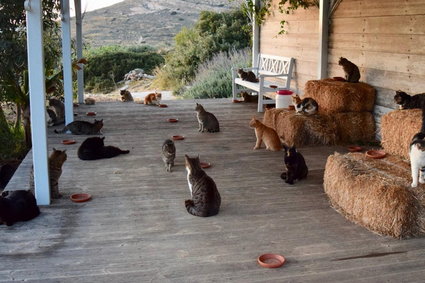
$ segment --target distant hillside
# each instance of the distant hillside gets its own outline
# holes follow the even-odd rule
[[[198,18],[200,11],[206,10],[211,11],[221,12],[229,10],[237,4],[228,0],[127,0],[112,6],[85,13],[83,21],[83,31],[84,41],[94,47],[99,46],[116,44],[125,45],[146,44],[158,47],[172,46],[174,36],[180,31],[183,26],[190,27]]]

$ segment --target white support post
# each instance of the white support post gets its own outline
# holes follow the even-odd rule
[[[73,97],[72,74],[72,65],[71,42],[71,32],[70,13],[69,0],[61,0],[61,20],[62,38],[63,72],[63,76],[65,107],[65,123],[68,124],[72,122],[74,118],[73,113]]]
[[[81,0],[74,0],[75,11],[76,25],[76,44],[77,60],[79,60],[83,58],[83,50],[82,27],[82,21],[81,4]],[[82,104],[84,101],[84,64],[80,64],[81,69],[77,71],[78,99],[78,103]]]
[[[322,79],[327,77],[328,69],[328,51],[329,29],[329,0],[320,0],[320,4],[319,27],[319,47],[318,70],[318,79]]]
[[[253,29],[252,32],[253,36],[252,45],[252,67],[256,67],[258,64],[258,55],[260,51],[260,28],[258,24],[256,22],[256,18],[254,13],[252,16],[252,25]],[[260,0],[252,0],[255,6],[259,8],[260,6]]]
[[[46,127],[45,86],[44,54],[43,49],[43,37],[42,14],[42,9],[41,0],[26,0],[25,4],[27,23],[27,45],[30,101],[32,149],[34,174],[35,195],[38,205],[50,205],[50,197],[48,163],[47,136]]]

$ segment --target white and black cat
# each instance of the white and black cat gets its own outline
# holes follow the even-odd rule
[[[219,132],[220,130],[219,123],[217,119],[214,114],[211,113],[206,111],[201,104],[196,103],[196,105],[195,109],[197,112],[197,118],[199,125],[199,131],[202,132],[206,131],[211,132]]]
[[[293,104],[297,113],[312,115],[317,113],[319,108],[317,101],[312,98],[309,97],[302,99],[297,94],[292,96],[292,98]]]
[[[131,151],[127,150],[122,150],[117,147],[113,146],[105,146],[104,141],[105,137],[99,138],[101,137],[90,137],[83,142],[78,149],[78,157],[82,160],[94,160],[106,158],[111,158],[117,156],[121,154],[127,154]]]
[[[221,197],[218,191],[214,180],[205,173],[201,167],[199,157],[191,158],[185,154],[185,165],[187,172],[187,180],[192,199],[185,200],[185,206],[188,212],[194,216],[207,217],[218,214],[221,203]]]
[[[34,196],[30,191],[22,190],[18,190],[16,191],[9,191],[3,192],[0,198],[0,224],[6,224],[8,227],[19,221],[27,221],[32,219],[36,217],[41,213],[37,205],[36,200]]]
[[[285,165],[287,170],[282,173],[281,177],[286,183],[290,184],[294,184],[294,180],[300,180],[306,178],[308,173],[308,168],[306,164],[305,160],[301,153],[296,150],[295,146],[289,147],[287,145],[283,145],[285,153],[284,160]]]
[[[418,183],[425,184],[425,106],[422,109],[422,126],[420,132],[416,133],[413,137],[410,146],[410,150],[409,152],[411,167],[412,180],[411,187],[417,187]]]
[[[422,108],[425,104],[425,93],[417,94],[412,96],[400,90],[399,89],[394,97],[394,99],[395,103],[399,105],[399,110],[408,109]]]

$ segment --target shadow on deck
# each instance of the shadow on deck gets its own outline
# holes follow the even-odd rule
[[[255,143],[254,131],[248,127],[249,118],[256,114],[256,104],[232,104],[229,99],[201,100],[207,111],[213,112],[220,121],[221,133],[198,133],[193,101],[187,100],[166,101],[168,108],[151,107],[138,104],[113,102],[75,108],[79,119],[93,120],[83,114],[91,109],[97,112],[97,118],[104,118],[105,143],[130,150],[130,154],[108,160],[82,161],[77,158],[77,148],[87,136],[73,136],[78,144],[64,146],[60,142],[69,135],[57,135],[49,128],[49,148],[67,149],[68,159],[64,166],[59,186],[64,198],[53,201],[51,206],[41,208],[42,215],[27,223],[21,222],[10,227],[0,226],[2,237],[0,244],[0,281],[25,280],[72,282],[256,282],[260,281],[277,282],[332,282],[419,281],[425,279],[425,243],[423,239],[396,240],[379,236],[349,222],[330,207],[322,186],[323,171],[327,156],[336,150],[345,151],[340,147],[307,147],[299,149],[305,157],[310,170],[308,179],[290,187],[279,178],[284,166],[282,153],[252,150]],[[222,197],[222,205],[219,215],[208,218],[198,218],[188,214],[184,206],[184,200],[190,198],[184,166],[184,154],[193,155],[200,154],[201,159],[212,163],[212,167],[205,170],[216,182]],[[185,136],[185,140],[176,142],[177,153],[176,164],[171,174],[165,171],[161,158],[161,146],[165,139],[177,134]],[[271,270],[260,267],[256,262],[258,255],[270,252],[284,254],[288,261],[282,268]],[[28,173],[32,162],[29,154],[6,189],[24,189],[28,187]],[[72,203],[68,196],[77,192],[89,192],[94,198],[88,203]],[[360,258],[340,261],[336,259],[365,255],[371,253],[405,251],[377,258]],[[179,122],[174,124],[166,122],[168,118],[178,118]]]

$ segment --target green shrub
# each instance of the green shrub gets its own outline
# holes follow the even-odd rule
[[[200,65],[197,71],[196,76],[191,86],[186,90],[183,88],[181,95],[186,98],[217,98],[230,97],[232,94],[232,82],[231,67],[238,68],[250,66],[251,56],[249,49],[240,50],[229,52],[221,52],[217,54],[210,60]]]
[[[89,50],[84,54],[88,62],[85,66],[84,70],[85,76],[86,90],[96,92],[107,92],[113,90],[115,87],[115,83],[123,80],[125,74],[134,69],[139,68],[143,69],[146,73],[151,74],[155,67],[164,63],[164,59],[162,55],[158,53],[155,49],[149,46],[121,47],[123,46],[107,46]]]
[[[175,48],[165,58],[165,66],[155,72],[156,78],[154,85],[159,88],[176,90],[191,82],[194,78],[199,65],[204,62],[211,59],[213,55],[219,52],[227,52],[231,50],[245,48],[250,46],[250,40],[251,36],[248,19],[241,10],[236,10],[230,12],[220,13],[205,11],[201,12],[199,19],[193,28],[184,28],[175,36]]]

